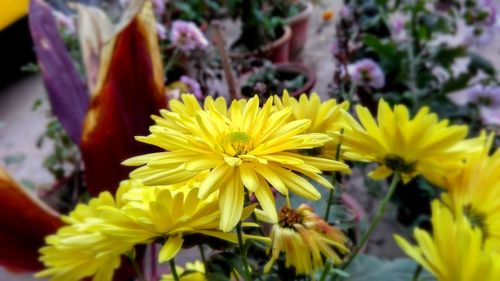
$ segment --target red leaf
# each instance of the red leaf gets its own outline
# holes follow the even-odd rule
[[[8,270],[16,272],[35,271],[43,268],[42,264],[38,261],[38,249],[44,245],[44,237],[55,232],[62,224],[59,215],[52,210],[42,202],[38,200],[25,191],[19,184],[12,179],[2,167],[0,167],[0,197],[3,201],[0,205],[0,265],[6,267]]]
[[[114,192],[120,181],[127,178],[131,168],[124,167],[120,163],[127,158],[148,152],[148,147],[134,140],[134,136],[146,134],[149,126],[152,122],[150,116],[166,106],[166,97],[164,88],[162,67],[159,47],[156,35],[154,15],[152,9],[151,4],[148,0],[137,13],[130,19],[122,23],[123,28],[115,36],[102,50],[99,76],[92,97],[90,109],[85,118],[81,149],[85,165],[86,180],[88,188],[91,194],[96,195],[100,192],[106,190]],[[136,1],[132,4],[142,3],[142,1]]]

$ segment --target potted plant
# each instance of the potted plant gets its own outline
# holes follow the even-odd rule
[[[256,68],[252,71],[242,75],[240,81],[240,85],[241,94],[246,97],[251,97],[258,94],[262,101],[275,94],[281,95],[284,89],[288,90],[291,96],[296,97],[303,93],[309,93],[315,85],[315,73],[308,67],[299,63],[285,63],[273,64],[266,60],[261,67]]]
[[[264,11],[263,0],[248,1],[240,0],[231,0],[227,2],[229,12],[232,18],[241,20],[241,33],[238,39],[230,45],[230,57],[237,59],[252,57],[259,57],[268,59],[274,62],[287,62],[289,58],[289,42],[291,35],[291,31],[289,27],[283,26],[281,18],[272,16]]]
[[[290,60],[299,60],[306,41],[310,15],[311,15],[313,8],[312,4],[308,1],[292,0],[269,0],[269,3],[272,15],[283,18],[283,23],[291,28],[292,34],[290,40]]]

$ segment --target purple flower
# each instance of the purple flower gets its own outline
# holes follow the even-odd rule
[[[393,31],[395,35],[397,35],[401,34],[404,30],[405,24],[404,19],[399,17],[396,17],[392,19],[390,23]]]
[[[164,14],[165,10],[165,0],[152,0],[153,7],[156,15],[158,16],[162,16]]]
[[[69,34],[75,34],[76,30],[74,20],[72,17],[58,11],[54,10],[53,13],[56,23],[59,29],[61,29],[65,32]]]
[[[383,88],[385,84],[385,75],[383,71],[377,63],[371,59],[363,59],[358,61],[347,66],[347,71],[350,77],[352,83],[359,86],[370,87],[377,89]]]
[[[476,9],[475,13],[478,19],[479,20],[475,23],[481,23],[491,27],[495,25],[497,19],[496,18],[496,8],[494,4],[491,0],[482,0],[484,1],[479,1],[478,6],[477,5],[475,9]]]
[[[202,99],[203,97],[200,84],[194,79],[193,79],[188,76],[181,76],[181,77],[180,81],[186,85],[191,93],[197,97],[198,99]]]
[[[484,107],[496,108],[500,108],[500,86],[486,86],[481,84],[477,84],[467,89],[466,94],[466,102],[471,103],[477,104]]]
[[[465,32],[465,42],[467,45],[482,46],[489,44],[493,39],[495,32],[494,27],[482,26],[467,26]]]
[[[351,20],[352,18],[352,12],[351,8],[347,5],[344,5],[341,10],[340,12],[341,18],[347,20]]]
[[[172,30],[170,35],[170,39],[175,46],[186,52],[191,51],[198,48],[203,49],[208,46],[208,41],[198,27],[194,23],[180,20],[175,20],[172,25]]]
[[[481,107],[479,108],[480,112],[480,117],[484,124],[489,125],[495,125],[499,126],[500,124],[500,109],[499,107],[495,108]]]

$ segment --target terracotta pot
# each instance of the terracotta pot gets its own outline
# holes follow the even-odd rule
[[[268,59],[274,63],[289,62],[289,44],[292,33],[290,27],[284,25],[284,31],[281,37],[275,41],[269,44],[258,50],[250,52],[237,52],[229,51],[229,57],[233,59],[244,59],[252,57],[256,57]]]
[[[297,97],[304,93],[309,94],[312,90],[315,85],[316,80],[316,76],[314,71],[309,67],[301,63],[294,62],[285,63],[277,64],[276,66],[278,70],[282,70],[301,73],[306,76],[307,80],[304,86],[293,92],[288,93],[292,96]]]
[[[292,62],[285,63],[279,63],[275,65],[276,69],[279,71],[287,72],[300,73],[306,76],[306,81],[304,85],[300,88],[292,92],[289,92],[290,96],[297,97],[304,93],[309,94],[312,90],[315,84],[316,80],[315,72],[310,68],[302,63]],[[254,70],[246,73],[245,73],[238,79],[240,87],[253,75],[261,71],[261,67]],[[275,94],[281,95],[281,93],[272,93]]]
[[[298,14],[292,17],[284,19],[284,23],[289,26],[290,26],[292,33],[290,40],[290,60],[297,61],[301,60],[301,55],[305,45],[307,38],[309,23],[309,19],[312,13],[313,5],[309,2],[302,2],[303,10]]]

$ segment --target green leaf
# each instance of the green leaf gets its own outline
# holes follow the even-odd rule
[[[363,42],[368,46],[382,59],[393,60],[397,60],[398,53],[396,47],[395,43],[388,40],[384,40],[380,39],[373,35],[367,34],[366,33],[363,37]]]
[[[496,73],[495,69],[491,63],[480,55],[470,52],[469,55],[470,60],[469,67],[469,71],[473,73],[477,73],[478,69],[483,71],[487,74],[494,76]]]
[[[343,281],[393,281],[412,280],[413,275],[417,266],[417,265],[414,261],[407,258],[400,258],[392,260],[393,261],[384,260],[374,256],[365,255],[359,255],[345,271],[351,275],[347,278],[339,278]],[[436,281],[428,272],[424,271],[420,274],[419,281]]]

